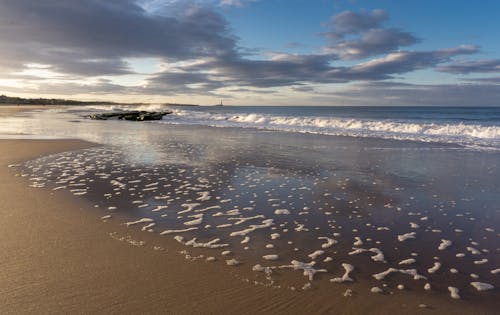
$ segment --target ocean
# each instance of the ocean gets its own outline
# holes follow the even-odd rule
[[[217,127],[255,128],[260,129],[329,135],[359,137],[371,137],[376,138],[457,144],[474,148],[491,149],[500,149],[500,107],[325,107],[303,106],[292,107],[274,106],[178,106],[173,108],[174,114],[165,117],[162,123],[174,124],[203,125]],[[149,108],[159,108],[157,105]]]

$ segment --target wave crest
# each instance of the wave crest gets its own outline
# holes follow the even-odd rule
[[[387,119],[381,120],[337,118],[333,117],[309,116],[298,117],[255,113],[236,114],[197,111],[178,109],[174,109],[174,114],[164,117],[163,123],[207,125],[217,127],[231,127],[250,128],[331,135],[362,137],[372,137],[390,139],[451,143],[466,145],[492,147],[500,148],[500,126],[492,125],[470,124],[459,122],[430,122],[393,120]]]

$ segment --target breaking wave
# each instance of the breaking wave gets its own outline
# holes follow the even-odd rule
[[[251,128],[281,131],[343,136],[368,137],[391,139],[449,143],[470,146],[478,146],[486,148],[500,148],[500,126],[494,125],[473,124],[461,122],[442,121],[436,122],[429,121],[378,119],[366,119],[342,118],[319,116],[293,116],[253,113],[245,113],[239,114],[196,111],[192,110],[174,109],[174,113],[165,117],[161,123],[206,125],[216,127],[228,127]]]

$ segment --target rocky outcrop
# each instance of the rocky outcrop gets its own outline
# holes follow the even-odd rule
[[[162,120],[163,116],[173,113],[170,111],[155,112],[143,111],[127,111],[123,112],[117,112],[96,114],[92,114],[88,116],[90,119],[99,120],[122,120],[137,121],[141,121]]]

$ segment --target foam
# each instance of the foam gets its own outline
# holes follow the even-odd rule
[[[277,215],[289,215],[290,213],[290,211],[286,209],[277,209],[273,212]]]
[[[233,223],[235,224],[233,225],[239,225],[248,221],[258,219],[265,219],[265,216],[263,215],[257,215],[255,216],[249,217],[231,218],[227,219],[231,221],[237,221]]]
[[[185,225],[189,226],[198,225],[202,224],[204,215],[201,213],[202,214],[197,214],[189,216],[189,217],[196,218],[193,220],[182,223]]]
[[[411,258],[403,260],[398,263],[400,265],[406,265],[413,264],[417,261],[415,259]]]
[[[324,249],[330,248],[333,245],[339,243],[334,239],[326,237],[318,237],[319,240],[323,240],[327,241],[320,246]]]
[[[273,114],[243,113],[206,112],[193,110],[173,109],[173,114],[165,116],[159,123],[176,124],[198,124],[219,127],[230,127],[251,128],[282,131],[356,137],[374,137],[387,139],[412,140],[427,142],[434,142],[453,143],[474,146],[491,146],[496,147],[500,138],[500,127],[459,122],[428,122],[415,120],[411,121],[363,119],[343,118],[319,116],[285,116]]]
[[[197,238],[192,238],[192,239],[188,241],[184,241],[184,237],[180,236],[175,236],[174,239],[180,243],[184,245],[189,246],[196,248],[208,248],[215,249],[220,248],[227,247],[230,245],[228,244],[216,244],[221,241],[219,240],[221,239],[217,238],[205,243],[197,242]]]
[[[372,287],[370,290],[371,293],[378,293],[380,294],[384,292],[383,289],[382,289],[379,287]]]
[[[251,225],[246,229],[243,230],[230,233],[231,238],[232,237],[237,236],[246,236],[246,235],[259,229],[263,229],[271,227],[274,223],[274,220],[272,219],[267,219],[262,221],[262,224],[258,225]]]
[[[433,267],[432,267],[427,270],[429,272],[427,273],[433,274],[439,270],[441,266],[441,263],[437,262],[434,262],[434,263]]]
[[[224,224],[221,224],[216,226],[216,228],[227,228],[232,226],[232,224],[228,223]]]
[[[342,283],[345,282],[352,282],[353,280],[354,279],[350,278],[350,273],[355,270],[353,265],[346,263],[342,263],[342,267],[344,268],[345,272],[342,277],[338,277],[330,279],[330,282]]]
[[[494,289],[494,286],[490,284],[481,282],[471,282],[470,284],[478,291],[483,291],[490,290]]]
[[[209,191],[206,191],[202,192],[197,192],[197,194],[201,195],[195,200],[202,201],[207,201],[211,199],[210,193]]]
[[[185,213],[190,212],[196,207],[202,204],[198,203],[190,203],[188,204],[181,204],[181,206],[186,208],[187,209],[178,212],[178,214],[182,214]]]
[[[357,236],[355,238],[354,236],[355,242],[352,244],[355,246],[360,246],[364,244],[361,238]]]
[[[257,264],[252,267],[252,271],[259,272],[263,272],[267,274],[271,274],[272,272],[272,271],[271,267],[263,267],[262,265],[258,264]]]
[[[446,249],[452,245],[452,242],[450,240],[442,239],[441,238],[441,243],[439,245],[438,250],[441,250],[442,251]]]
[[[426,277],[419,274],[418,273],[415,269],[402,269],[392,268],[392,267],[382,272],[377,274],[374,274],[371,276],[377,280],[384,280],[389,274],[394,273],[400,273],[409,275],[413,276],[413,280],[427,279]]]
[[[466,249],[473,255],[477,255],[481,254],[481,252],[475,248],[471,247],[467,247]]]
[[[325,269],[315,269],[314,266],[317,262],[312,261],[308,263],[301,262],[296,260],[292,260],[290,265],[286,265],[278,267],[281,268],[291,268],[295,270],[303,270],[303,275],[308,277],[310,281],[312,281],[314,277],[315,274],[319,272],[325,273],[328,271]]]
[[[146,225],[141,228],[142,231],[152,231],[152,228],[157,225],[155,224],[157,223],[153,222],[151,223],[150,223]]]
[[[156,212],[160,211],[164,209],[166,209],[169,207],[165,205],[160,205],[150,211],[155,212]]]
[[[449,286],[448,285],[448,289],[450,293],[450,297],[454,299],[459,299],[461,298],[459,294],[459,289],[455,287]]]
[[[241,262],[233,258],[234,259],[226,260],[226,264],[230,266],[236,266],[240,264],[241,264]]]
[[[323,250],[317,250],[312,253],[307,256],[309,257],[313,260],[314,260],[319,256],[325,253],[324,252]]]
[[[345,297],[351,297],[353,293],[354,292],[350,289],[347,289],[342,295]]]
[[[112,232],[108,235],[112,238],[119,241],[125,242],[133,246],[140,247],[140,246],[144,246],[146,243],[147,242],[135,240],[133,239],[129,236],[124,236],[120,237],[116,232]]]
[[[275,240],[279,238],[280,236],[280,234],[278,233],[272,233],[270,236],[272,240]]]
[[[398,240],[398,241],[402,242],[407,240],[410,239],[415,239],[416,233],[414,232],[409,232],[411,233],[402,234],[404,235],[399,235],[397,236]]]
[[[180,229],[164,230],[164,231],[159,234],[161,235],[165,235],[178,233],[182,233],[191,231],[198,230],[198,227],[190,227],[192,228]]]
[[[273,254],[268,254],[270,255],[265,255],[261,257],[265,260],[273,260],[271,261],[277,260],[279,259],[279,255]]]
[[[366,252],[371,252],[375,254],[376,255],[371,256],[371,258],[373,261],[386,263],[385,257],[383,253],[380,249],[376,248],[372,248],[368,249],[352,247],[353,251],[349,252],[348,255],[355,255],[360,254]]]
[[[154,222],[154,220],[150,218],[142,218],[140,219],[135,221],[127,222],[125,223],[127,227],[138,224],[143,223],[149,223]]]
[[[201,209],[198,209],[193,212],[206,212],[212,210],[221,209],[221,207],[217,205],[216,206],[212,206]]]
[[[488,259],[485,258],[477,261],[474,261],[474,264],[479,265],[483,264],[488,263]]]

